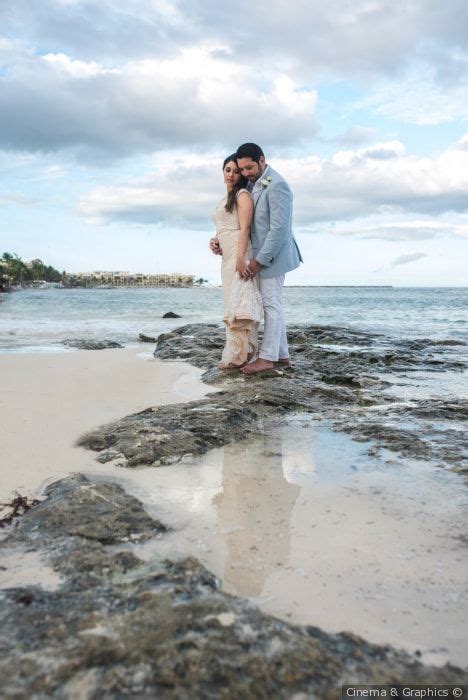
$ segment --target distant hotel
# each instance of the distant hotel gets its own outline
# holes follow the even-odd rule
[[[123,287],[191,287],[194,283],[194,276],[177,273],[165,274],[148,274],[138,273],[132,274],[127,271],[94,271],[92,272],[84,272],[73,274],[67,274],[65,282],[75,286],[100,286]]]

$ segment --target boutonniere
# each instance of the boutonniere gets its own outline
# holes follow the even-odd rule
[[[265,188],[267,187],[272,180],[272,178],[271,176],[267,176],[261,180],[261,185]]]

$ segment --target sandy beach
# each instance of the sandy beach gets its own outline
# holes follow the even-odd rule
[[[188,401],[204,397],[209,390],[199,379],[201,371],[185,363],[175,362],[164,363],[154,359],[147,349],[143,347],[131,349],[93,350],[53,353],[0,354],[1,390],[0,394],[1,426],[0,451],[2,469],[0,501],[8,501],[15,490],[26,496],[34,495],[45,481],[61,477],[72,472],[94,470],[97,464],[92,453],[74,444],[77,438],[89,429],[151,406]]]
[[[262,436],[209,451],[204,457],[186,457],[177,465],[123,469],[112,463],[98,464],[94,453],[74,445],[78,437],[89,429],[149,407],[198,399],[216,389],[200,382],[201,371],[184,362],[155,360],[146,350],[131,349],[0,356],[2,420],[2,500],[8,500],[14,490],[29,496],[39,494],[43,485],[72,472],[83,472],[101,480],[113,479],[142,501],[147,511],[173,529],[165,538],[135,547],[136,555],[148,560],[192,554],[219,577],[226,591],[249,598],[267,612],[290,622],[316,625],[329,632],[352,631],[375,643],[389,643],[419,655],[425,663],[466,665],[468,647],[460,617],[467,598],[463,511],[465,502],[458,475],[428,470],[423,463],[399,460],[393,454],[379,460],[370,458],[363,445],[304,415],[283,422]],[[40,568],[14,561],[0,580],[2,586],[33,583],[40,579]],[[55,583],[44,572],[43,586]]]

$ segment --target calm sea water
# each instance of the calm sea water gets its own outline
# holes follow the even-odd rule
[[[186,323],[205,322],[219,322],[222,317],[222,289],[209,287],[190,289],[80,289],[73,290],[53,289],[19,291],[4,295],[0,307],[0,352],[64,351],[60,341],[66,338],[79,337],[116,340],[124,344],[137,343],[139,333],[155,335]],[[376,331],[398,336],[460,339],[468,343],[468,288],[405,288],[285,287],[285,300],[287,322],[345,326],[360,330]],[[180,319],[162,319],[163,313],[173,311],[181,315]]]

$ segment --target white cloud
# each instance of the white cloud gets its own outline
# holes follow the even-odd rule
[[[388,218],[396,214],[413,214],[417,212],[434,217],[448,211],[468,212],[468,152],[456,146],[448,149],[435,158],[424,158],[406,154],[403,145],[398,142],[386,142],[364,149],[342,152],[327,159],[312,156],[276,160],[267,156],[273,166],[286,177],[293,190],[295,198],[295,225],[303,230],[320,228],[320,222],[350,220],[379,215]],[[80,203],[80,210],[89,219],[100,222],[117,219],[148,223],[182,219],[196,225],[207,218],[210,206],[216,202],[222,191],[220,164],[222,159],[220,154],[218,158],[192,156],[187,161],[182,157],[172,163],[170,156],[156,172],[141,180],[124,185],[98,189],[88,194]],[[435,234],[434,224],[418,224],[399,228],[395,236],[423,239]],[[392,229],[387,227],[379,232],[378,237],[390,237]]]
[[[75,78],[87,78],[108,72],[103,66],[93,61],[87,62],[78,60],[74,60],[62,53],[55,54],[51,53],[42,56],[42,59],[53,66],[54,68]]]
[[[456,147],[462,150],[468,150],[468,134],[466,134],[457,142]]]
[[[384,214],[388,217],[397,213],[421,213],[434,216],[447,211],[463,212],[468,210],[468,152],[456,147],[450,148],[432,158],[406,154],[403,145],[396,143],[392,145],[386,142],[369,148],[352,151],[340,152],[328,159],[320,159],[314,156],[277,162],[278,168],[292,184],[295,194],[297,224],[305,227],[320,221],[349,220],[377,214]],[[390,156],[375,158],[376,154]]]
[[[468,120],[468,85],[466,79],[460,82],[446,81],[442,82],[438,79],[436,68],[426,63],[422,65],[413,66],[408,72],[406,76],[402,76],[398,81],[386,81],[374,89],[369,96],[355,104],[356,109],[371,109],[381,116],[402,122],[423,126],[445,124],[453,122],[459,119]],[[468,75],[468,60],[463,74]]]
[[[410,252],[399,256],[390,262],[390,266],[394,267],[411,263],[426,257],[426,253],[420,252]]]
[[[31,207],[37,206],[37,201],[21,192],[0,192],[0,207],[4,207],[10,205],[17,205],[30,208]]]
[[[334,229],[333,233],[343,236],[351,236],[363,240],[374,239],[394,242],[424,240],[429,240],[441,236],[452,236],[463,235],[462,231],[468,227],[458,226],[454,224],[440,221],[416,220],[403,221],[392,223],[387,220],[383,224],[379,219],[375,223],[371,224],[365,223],[360,225],[348,226],[341,226]]]
[[[315,118],[316,93],[278,72],[252,71],[248,66],[240,64],[221,51],[221,44],[205,44],[182,49],[169,58],[150,58],[127,62],[119,68],[108,68],[96,62],[74,60],[62,53],[20,57],[11,74],[0,78],[0,145],[7,149],[42,151],[72,149],[88,158],[106,156],[110,158],[140,152],[149,153],[158,149],[214,146],[229,143],[231,148],[247,139],[247,121],[249,135],[261,136],[262,143],[293,145],[312,137],[316,130]]]
[[[167,158],[160,158],[155,173],[143,179],[120,186],[99,187],[91,192],[78,203],[78,210],[90,224],[103,224],[113,220],[157,225],[163,223],[170,226],[197,227],[201,225],[210,226],[210,214],[222,193],[221,159],[208,156],[201,161],[192,156]]]
[[[332,162],[339,166],[347,166],[367,159],[380,160],[386,160],[399,157],[405,155],[405,146],[400,142],[395,140],[388,142],[378,143],[365,148],[356,150],[338,151],[333,157]]]
[[[331,143],[340,144],[352,147],[355,147],[376,139],[377,133],[375,128],[369,127],[364,127],[359,125],[355,125],[345,130],[342,134],[341,134],[329,140]]]

